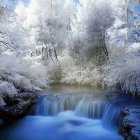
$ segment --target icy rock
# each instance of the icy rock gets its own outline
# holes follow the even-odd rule
[[[3,99],[6,105],[0,106],[0,118],[6,120],[6,121],[8,120],[9,121],[17,119],[25,116],[28,112],[30,108],[34,103],[36,98],[36,95],[32,93],[18,93],[20,94],[16,94],[12,97],[13,96],[7,96],[9,95],[4,96]]]
[[[120,130],[125,139],[126,140],[140,140],[140,108],[132,108],[134,109],[130,108],[132,109],[126,109],[122,110],[120,120]]]

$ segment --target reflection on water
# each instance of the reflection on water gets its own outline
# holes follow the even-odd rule
[[[126,98],[126,97],[114,92],[110,91],[96,91],[90,88],[87,89],[85,88],[61,87],[55,87],[43,92],[38,95],[38,99],[33,112],[28,116],[6,127],[0,128],[0,140],[104,140],[123,140],[123,138],[119,135],[117,127],[118,127],[118,121],[119,113],[122,108],[126,106],[130,106],[137,103],[130,98]]]

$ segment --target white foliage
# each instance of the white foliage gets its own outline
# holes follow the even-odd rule
[[[22,76],[18,74],[14,74],[12,75],[6,78],[9,78],[7,80],[12,83],[13,83],[15,87],[21,90],[28,91],[32,91],[33,89],[33,85],[32,85],[30,80],[24,76]]]
[[[0,105],[5,105],[3,98],[3,96],[7,95],[12,96],[17,93],[17,90],[12,83],[11,83],[0,81]]]
[[[17,93],[17,91],[13,84],[12,83],[4,82],[0,81],[0,94],[2,95],[6,94],[7,95],[11,95],[12,97],[12,95]]]
[[[41,64],[36,62],[35,64],[32,59],[26,58],[17,58],[13,56],[7,55],[1,55],[0,58],[0,70],[3,71],[3,75],[1,72],[1,76],[3,76],[5,80],[6,80],[14,84],[18,89],[22,89],[26,91],[31,91],[38,88],[44,88],[48,86],[48,81],[47,72],[45,66],[41,65]],[[4,74],[7,73],[9,74]]]
[[[114,58],[110,64],[106,65],[104,69],[104,82],[110,87],[118,85],[122,88],[121,89],[127,93],[129,93],[129,92],[135,95],[135,94],[139,94],[140,90],[140,68],[139,61],[140,63],[138,44],[132,45],[134,46],[129,46],[129,47],[124,49],[121,54],[121,52],[119,52],[116,56],[114,53],[118,52],[117,51],[113,53]],[[133,49],[134,48],[136,49]]]
[[[59,82],[63,84],[78,85],[87,85],[92,86],[96,88],[101,87],[99,86],[104,87],[104,83],[102,83],[102,76],[99,71],[96,67],[92,65],[90,66],[87,64],[86,64],[82,66],[78,66],[70,56],[62,56],[64,57],[59,57],[60,62],[61,66],[61,72],[58,66],[57,68],[55,65],[51,65],[49,68],[48,72],[50,80],[52,80],[53,83],[55,83]]]

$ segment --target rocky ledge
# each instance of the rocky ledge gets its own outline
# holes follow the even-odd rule
[[[4,120],[9,121],[13,120],[18,119],[26,115],[30,109],[31,107],[35,102],[36,97],[35,94],[31,93],[18,93],[11,97],[12,96],[7,95],[3,97],[5,104],[6,105],[0,106],[0,118]]]
[[[140,108],[132,108],[134,109],[130,108],[132,109],[125,109],[121,111],[120,124],[120,130],[122,135],[124,136],[125,140],[140,140]]]

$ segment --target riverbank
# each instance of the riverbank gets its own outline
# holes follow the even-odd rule
[[[6,104],[1,106],[0,107],[0,119],[1,119],[7,122],[11,121],[16,120],[23,117],[27,115],[30,109],[35,102],[36,100],[36,94],[32,93],[19,93],[17,94],[12,95],[14,96],[8,95],[3,95],[4,104]]]
[[[130,109],[127,109],[129,108],[122,110],[122,111],[120,115],[120,131],[123,136],[125,139],[126,140],[140,140],[140,125],[139,127],[140,121],[140,108],[138,107],[134,107]]]

